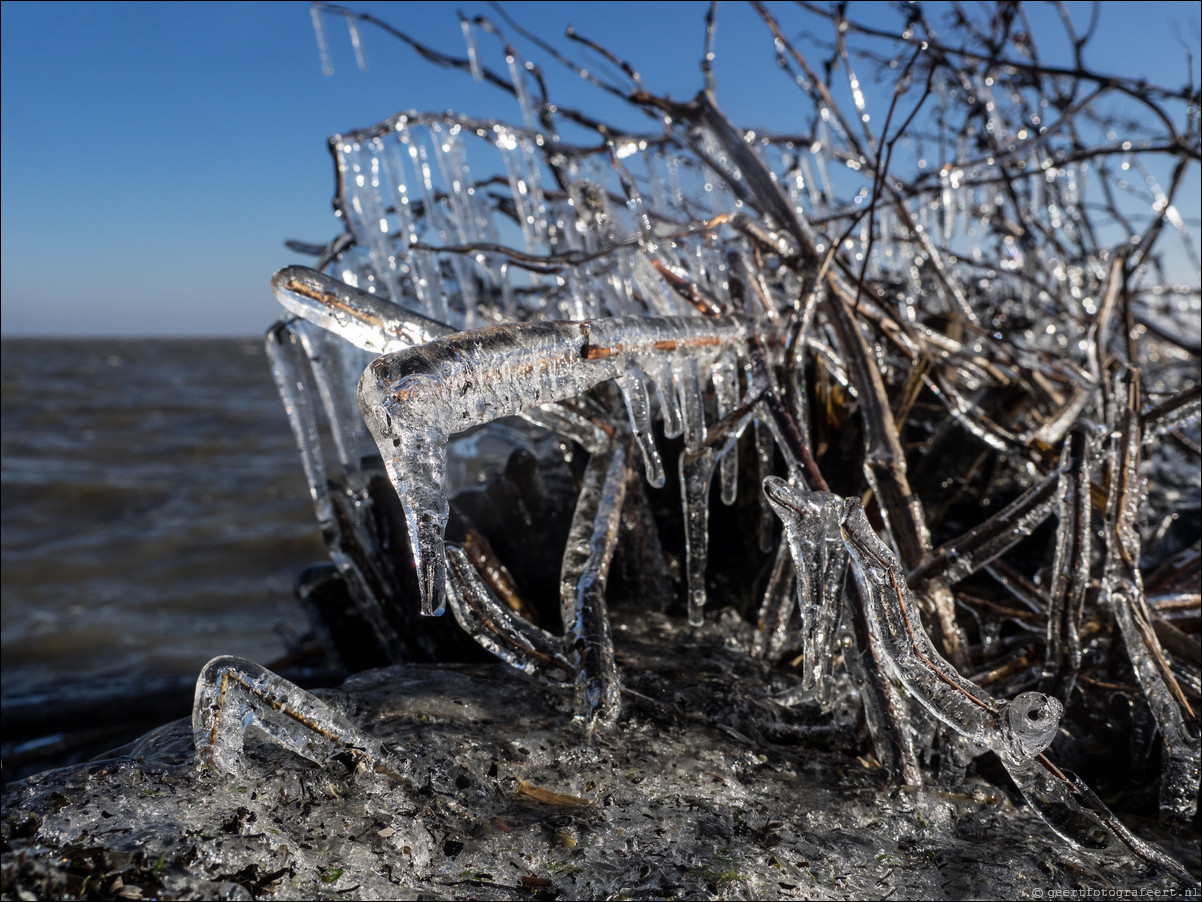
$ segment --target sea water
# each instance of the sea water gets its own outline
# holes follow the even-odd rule
[[[286,650],[281,635],[305,630],[304,617],[291,598],[295,576],[305,565],[326,559],[296,449],[259,340],[4,340],[2,344],[2,706],[88,689],[103,696],[135,695],[138,685],[192,677],[215,654],[235,654],[268,664]]]

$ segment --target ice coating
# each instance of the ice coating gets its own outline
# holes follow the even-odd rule
[[[1113,410],[1103,410],[1105,373],[1116,355],[1139,365],[1139,343],[1125,334],[1133,323],[1153,329],[1159,295],[1148,276],[1157,225],[1116,253],[1110,244],[1092,246],[1085,186],[1108,182],[1104,161],[1119,149],[1110,134],[1091,163],[1087,139],[1063,137],[1096,126],[1078,108],[1040,108],[1037,132],[1027,106],[1001,72],[940,73],[926,86],[944,116],[967,96],[981,121],[968,117],[941,132],[955,137],[944,148],[898,141],[924,156],[923,171],[908,186],[880,155],[895,132],[868,131],[860,83],[845,52],[840,56],[855,106],[850,117],[826,93],[831,83],[810,70],[783,32],[775,43],[797,86],[815,102],[814,133],[799,145],[735,128],[708,93],[687,104],[651,97],[639,105],[662,120],[663,136],[616,135],[597,127],[602,151],[562,143],[555,124],[562,116],[509,45],[476,47],[476,26],[463,28],[469,46],[462,70],[501,86],[503,69],[486,69],[481,50],[506,46],[506,66],[523,125],[460,116],[405,114],[335,141],[340,207],[350,241],[326,252],[332,273],[368,292],[460,327],[488,321],[678,313],[696,301],[746,311],[763,327],[779,398],[796,416],[801,443],[791,443],[787,430],[755,404],[762,478],[778,468],[767,438],[775,434],[792,484],[818,486],[839,464],[829,455],[842,426],[854,422],[864,436],[865,477],[905,571],[885,568],[918,598],[892,593],[914,625],[922,603],[933,647],[926,672],[944,687],[956,672],[997,660],[996,647],[1029,646],[1018,660],[1044,657],[1038,645],[1047,635],[1048,654],[1042,663],[1065,696],[1079,648],[1080,599],[1089,585],[1090,465],[1064,456],[1063,439],[1083,417],[1118,423]],[[618,382],[649,481],[663,482],[663,464],[652,438],[657,406],[669,435],[687,434],[688,452],[681,463],[691,620],[704,604],[709,486],[715,466],[721,470],[722,498],[732,497],[734,456],[715,452],[722,420],[739,403],[722,393],[736,384],[721,358],[687,363],[664,353],[635,361],[612,376]],[[1110,643],[1121,635],[1158,724],[1191,726],[1157,655],[1130,535],[1108,537],[1123,566],[1106,569],[1117,630],[1107,621],[1097,642]],[[996,466],[997,483],[980,482],[985,520],[945,517],[943,491],[956,496],[963,471],[931,484],[925,452],[980,448],[986,470]],[[1015,769],[1030,759],[1054,708],[1037,697],[994,706],[994,735]],[[879,758],[910,783],[918,771],[912,748],[907,768],[886,746],[913,745],[905,700],[889,681],[876,699],[863,692]],[[1145,420],[1141,442],[1154,454],[1198,416],[1197,389],[1148,375],[1156,400],[1170,399],[1137,414]],[[787,642],[793,565],[778,553],[769,591],[761,651],[774,656]],[[522,411],[594,453],[609,447],[607,431],[550,407]],[[986,571],[1029,608],[1010,620],[967,613]],[[1089,806],[1039,763],[1033,791],[1049,809]],[[359,497],[325,488],[330,516],[322,524],[353,534]],[[903,427],[935,428],[926,417],[907,418],[919,394],[956,423],[914,443]],[[1148,369],[1196,370],[1196,353],[1170,335],[1169,352],[1146,357]],[[1057,541],[1044,560],[1027,549],[1011,552],[1040,522],[1057,515]],[[843,651],[853,672],[888,637],[858,633]],[[434,513],[430,532],[440,532],[438,500],[420,472],[411,488]],[[1169,797],[1186,798],[1187,769],[1165,764]],[[470,630],[485,646],[506,622],[477,615]],[[1143,492],[1127,492],[1116,505],[1130,534]],[[1145,198],[1157,221],[1175,191],[1157,186]],[[323,399],[337,367],[323,365],[313,375]],[[956,622],[977,616],[980,627],[970,648]],[[998,696],[1026,688],[1023,675],[992,673],[1010,687]],[[925,711],[916,711],[921,747],[932,749]],[[520,231],[522,249],[498,247],[495,236]],[[771,553],[772,523],[759,531],[765,554]],[[1139,468],[1110,466],[1138,486]],[[309,447],[306,472],[322,464],[318,449]],[[1137,150],[1123,154],[1123,168],[1142,165]],[[810,449],[821,465],[812,467],[798,449]],[[716,417],[698,416],[699,396]],[[1130,298],[1131,310],[1119,312],[1118,294]],[[415,450],[413,460],[432,456],[430,445]],[[839,490],[860,495],[864,483]]]
[[[799,492],[779,477],[768,477],[764,482],[764,492],[773,509],[784,525],[795,572],[797,604],[801,614],[803,654],[803,688],[824,706],[828,704],[833,685],[832,672],[836,654],[835,638],[842,615],[843,587],[849,557],[839,527],[844,502],[839,496],[822,492]]]
[[[404,767],[389,756],[380,742],[357,728],[337,711],[290,682],[252,662],[231,656],[221,656],[210,661],[202,669],[196,685],[192,718],[195,744],[202,762],[226,773],[237,773],[241,766],[240,756],[246,732],[253,729],[301,756],[324,766],[338,756],[348,755],[354,765],[362,764],[379,772],[399,778]]]
[[[862,508],[854,498],[846,500],[841,528],[848,550],[856,564],[855,572],[868,603],[869,628],[880,640],[894,670],[911,694],[933,715],[980,747],[992,749],[1021,763],[1038,755],[1054,738],[1063,708],[1057,699],[1038,693],[1024,693],[1006,706],[1001,706],[986,692],[960,675],[934,648],[919,618],[917,600],[909,589],[893,554],[869,526]]]
[[[287,322],[280,322],[268,330],[266,337],[266,353],[272,369],[272,374],[283,399],[291,428],[300,453],[304,472],[323,532],[332,527],[333,516],[324,464],[320,455],[320,441],[312,397],[303,369],[304,356],[299,335]]]
[[[1139,567],[1142,543],[1136,523],[1146,487],[1139,470],[1142,444],[1137,373],[1125,368],[1116,373],[1113,393],[1116,425],[1108,455],[1112,476],[1108,506],[1113,527],[1106,532],[1106,551],[1101,596],[1113,611],[1137,679],[1164,740],[1160,801],[1161,816],[1169,821],[1188,822],[1197,813],[1197,801],[1202,771],[1202,739],[1197,712],[1193,711],[1169,666],[1152,624]]]
[[[757,420],[753,425],[754,442],[757,466],[758,484],[763,485],[764,480],[772,473],[775,454],[775,444],[771,427]],[[766,553],[773,549],[773,526],[775,519],[766,495],[762,495],[760,529],[760,550]]]
[[[361,369],[364,362],[358,350],[302,320],[282,320],[269,329],[266,338],[267,356],[298,447],[323,538],[333,563],[348,588],[351,602],[378,649],[390,655],[402,655],[402,639],[389,619],[387,579],[380,570],[388,564],[367,552],[378,547],[371,524],[375,502],[370,491],[371,479],[362,467],[363,454],[370,449],[371,438],[362,424],[347,376],[352,367]],[[326,460],[317,411],[322,411],[337,454],[336,459]]]
[[[1165,751],[1162,761],[1160,808],[1162,816],[1179,823],[1187,822],[1196,815],[1199,786],[1202,777],[1202,746],[1197,719],[1178,693],[1172,691],[1155,656],[1164,656],[1155,637],[1141,586],[1124,575],[1122,569],[1108,562],[1102,588],[1103,597],[1111,607],[1133,661],[1136,676],[1163,736]]]
[[[758,614],[756,633],[752,648],[752,654],[770,659],[777,658],[785,646],[790,634],[790,618],[795,602],[793,583],[795,578],[790,547],[787,542],[779,544]],[[770,515],[772,506],[767,505]]]
[[[613,725],[620,714],[620,684],[605,597],[609,569],[616,545],[629,472],[626,447],[617,442],[613,448],[590,457],[570,529],[560,576],[561,615],[565,632],[578,664],[575,707],[577,716],[590,730],[599,725]]]
[[[563,678],[551,675],[556,670],[567,676],[575,675],[576,668],[564,653],[562,641],[517,615],[497,600],[462,548],[447,546],[446,555],[450,576],[448,598],[457,622],[490,652],[523,672],[556,682]]]
[[[1081,659],[1079,631],[1091,574],[1091,550],[1093,542],[1091,491],[1093,476],[1093,451],[1088,430],[1082,425],[1077,425],[1063,450],[1058,480],[1059,510],[1047,630],[1047,651],[1045,657],[1045,682],[1058,697],[1067,700],[1075,682]]]
[[[364,292],[307,267],[293,266],[279,270],[273,277],[272,285],[276,298],[287,310],[344,339],[356,346],[377,355],[391,353],[454,332],[452,327],[404,309],[380,297]]]
[[[1055,738],[1064,707],[1056,697],[1030,690],[1017,696],[1003,705],[1000,713],[1006,754],[1009,758],[1020,762],[1034,758],[1050,745]]]
[[[369,366],[359,386],[360,406],[404,507],[412,538],[424,613],[433,614],[443,611],[445,592],[443,541],[448,511],[445,489],[445,446],[451,435],[524,410],[571,398],[621,374],[629,364],[646,368],[645,360],[669,366],[688,401],[692,439],[698,446],[704,438],[703,409],[700,400],[701,363],[724,347],[738,347],[745,339],[747,327],[741,317],[719,319],[619,317],[607,320],[537,323],[488,327],[435,340],[422,346],[381,358]],[[704,586],[699,591],[691,576],[690,597],[704,603]],[[687,496],[686,505],[705,502],[696,489]],[[685,518],[704,516],[689,507]]]
[[[1025,692],[1001,705],[982,689],[961,677],[935,650],[917,618],[917,607],[891,554],[869,526],[858,501],[848,499],[842,526],[848,549],[856,563],[856,571],[868,599],[869,620],[899,678],[911,693],[930,713],[978,747],[994,750],[1022,793],[1050,827],[1062,837],[1085,848],[1108,849],[1118,840],[1149,860],[1164,862],[1163,856],[1131,834],[1081,781],[1046,760],[1042,753],[1055,738],[1064,709],[1058,698],[1039,692]]]
[[[934,550],[922,563],[907,574],[908,584],[920,587],[930,573],[939,573],[944,581],[952,585],[981,569],[1025,538],[1054,513],[1061,510],[1063,499],[1063,475],[1054,473],[1039,482],[1004,509],[976,528]]]
[[[1112,831],[1096,810],[1083,803],[1074,792],[1075,787],[1033,759],[1017,761],[1003,756],[1003,763],[1024,797],[1058,835],[1085,848],[1101,851],[1113,847],[1115,838]]]

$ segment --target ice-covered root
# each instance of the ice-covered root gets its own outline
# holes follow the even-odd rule
[[[236,773],[241,767],[240,759],[246,733],[252,729],[299,755],[323,766],[338,760],[354,771],[361,766],[396,779],[403,779],[404,765],[390,756],[379,741],[355,727],[333,708],[299,687],[255,663],[232,656],[220,656],[205,664],[197,681],[192,718],[194,741],[201,763],[227,773]]]
[[[1130,832],[1081,779],[1071,772],[1059,769],[1042,755],[1020,760],[1001,753],[1000,759],[1023,796],[1057,835],[1081,847],[1101,852],[1115,851],[1121,843],[1136,855],[1188,886],[1197,886],[1197,881],[1180,864]]]
[[[605,599],[608,572],[616,544],[627,483],[630,478],[627,449],[619,444],[591,456],[571,525],[560,576],[561,604],[564,638],[556,637],[520,617],[500,601],[461,548],[447,545],[448,601],[459,624],[484,648],[527,674],[555,683],[562,683],[562,673],[575,684],[575,716],[589,731],[615,723],[621,711],[621,690]]]

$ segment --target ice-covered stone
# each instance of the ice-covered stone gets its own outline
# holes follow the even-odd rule
[[[503,665],[398,666],[353,677],[340,690],[320,693],[324,702],[408,764],[404,779],[394,780],[365,769],[350,772],[337,760],[321,768],[274,744],[248,739],[236,774],[196,767],[190,722],[179,721],[100,761],[46,773],[5,788],[3,829],[3,897],[48,898],[80,892],[83,885],[163,898],[492,898],[534,894],[563,898],[704,898],[1025,897],[1035,890],[1181,889],[1121,848],[1102,856],[1062,844],[1026,806],[1015,807],[1003,791],[977,779],[960,792],[892,788],[886,770],[855,755],[854,717],[811,722],[804,708],[785,708],[770,699],[799,683],[732,647],[723,626],[689,629],[681,621],[640,612],[633,620],[617,611],[615,637],[628,685],[643,701],[628,699],[619,729],[586,737],[570,716],[571,693],[531,679]],[[1198,872],[1197,833],[1173,838],[1149,827],[1153,838]]]

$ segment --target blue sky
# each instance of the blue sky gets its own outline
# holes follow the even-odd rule
[[[301,259],[282,246],[288,237],[323,243],[341,230],[331,211],[332,169],[325,143],[328,135],[375,122],[403,108],[446,110],[520,118],[508,97],[461,74],[434,68],[390,37],[365,25],[362,31],[369,69],[358,71],[345,26],[326,19],[335,75],[322,75],[307,3],[137,4],[4,2],[2,9],[2,282],[0,330],[4,335],[249,335],[260,333],[279,313],[268,287],[273,270]],[[518,2],[504,6],[520,23],[561,48],[566,24],[635,63],[650,89],[685,100],[698,90],[705,2],[583,4]],[[1086,60],[1096,68],[1178,86],[1188,79],[1187,46],[1198,84],[1198,3],[1102,4],[1098,38]],[[770,37],[750,8],[726,3],[720,8],[717,67],[720,103],[739,125],[788,129],[799,97],[772,62]],[[494,15],[485,3],[358,3],[437,48],[461,56],[464,44],[456,12]],[[553,99],[634,124],[644,123],[530,48],[549,78]],[[1069,3],[1081,23],[1088,19],[1089,4]],[[1052,16],[1049,5],[1031,5],[1034,17]],[[792,6],[777,13],[804,28]],[[870,14],[852,3],[851,16]]]

